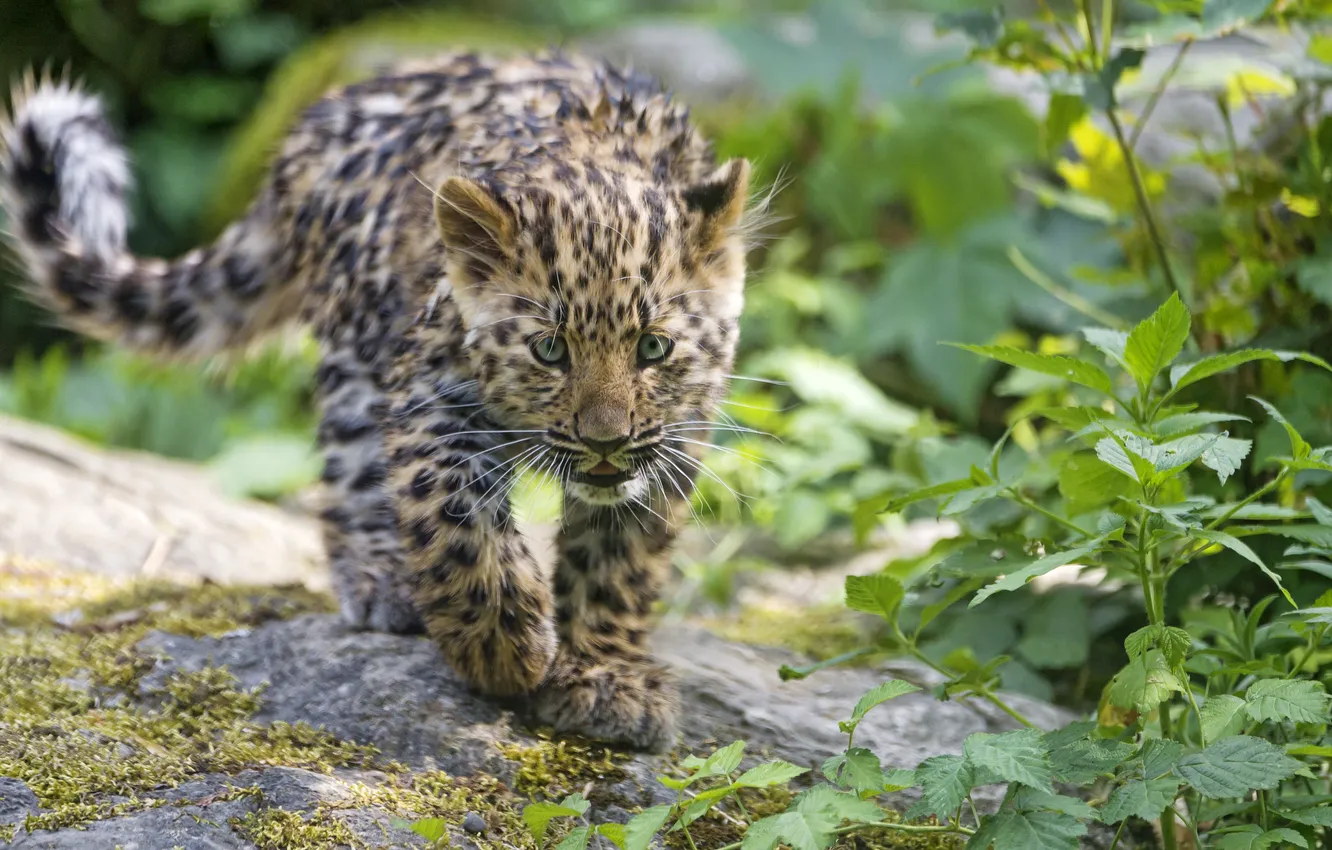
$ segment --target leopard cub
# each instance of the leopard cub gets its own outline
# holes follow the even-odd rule
[[[467,53],[400,67],[332,93],[305,111],[286,139],[254,203],[214,242],[170,261],[136,257],[127,249],[129,165],[95,97],[68,82],[28,79],[14,92],[12,114],[0,124],[0,196],[34,295],[79,331],[143,351],[198,357],[240,347],[290,321],[308,325],[322,349],[317,378],[327,548],[344,617],[355,628],[429,633],[458,674],[482,693],[524,698],[538,723],[633,747],[659,749],[673,743],[678,701],[669,677],[648,652],[650,614],[670,565],[670,553],[733,361],[743,297],[748,162],[720,163],[681,107],[650,80],[589,59],[561,54],[499,58]],[[544,471],[562,483],[566,497],[553,576],[540,570],[511,513],[509,494],[521,469]]]

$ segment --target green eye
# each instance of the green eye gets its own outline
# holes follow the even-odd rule
[[[562,336],[544,337],[532,344],[531,351],[537,360],[548,365],[556,365],[566,360],[568,351],[566,342]]]
[[[644,334],[638,342],[638,357],[640,365],[647,365],[657,363],[665,359],[670,353],[674,345],[673,341],[666,337],[653,334]]]

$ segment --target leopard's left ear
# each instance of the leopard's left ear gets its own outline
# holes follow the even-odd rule
[[[685,189],[681,196],[687,210],[700,217],[699,236],[702,250],[709,251],[717,249],[725,239],[736,231],[743,222],[748,198],[751,165],[747,159],[737,158],[725,162],[705,180]]]

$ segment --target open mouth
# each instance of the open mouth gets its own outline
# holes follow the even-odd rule
[[[632,471],[620,469],[613,464],[604,460],[589,470],[577,475],[577,481],[599,487],[612,487],[630,480],[633,476]]]

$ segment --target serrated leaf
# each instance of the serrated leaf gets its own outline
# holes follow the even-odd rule
[[[873,822],[883,818],[883,810],[873,801],[863,800],[857,795],[837,790],[828,785],[818,785],[799,794],[794,802],[795,808],[803,810],[825,810],[830,812],[841,821],[864,822]]]
[[[596,833],[612,843],[615,846],[621,850],[625,850],[626,844],[627,829],[625,825],[614,822],[598,824],[595,828]]]
[[[920,688],[908,682],[895,679],[891,679],[872,689],[860,698],[854,708],[850,723],[855,724],[862,720],[870,710],[883,703],[904,695],[920,691]]]
[[[808,772],[807,768],[800,767],[785,761],[778,760],[759,765],[747,771],[735,780],[733,786],[760,788],[774,785],[785,784],[796,777]]]
[[[1318,826],[1332,828],[1332,806],[1326,805],[1290,811],[1277,812],[1280,816],[1293,822],[1311,826]]]
[[[1260,360],[1286,362],[1297,359],[1307,361],[1326,369],[1329,365],[1320,358],[1310,355],[1293,352],[1282,352],[1258,349],[1246,349],[1212,356],[1190,364],[1182,364],[1171,370],[1171,382],[1174,392],[1219,373],[1227,371],[1249,362]]]
[[[848,576],[845,581],[846,605],[854,610],[879,615],[891,624],[896,621],[898,611],[905,596],[905,590],[901,583],[890,576],[880,574],[865,576]]]
[[[1228,694],[1219,694],[1210,697],[1200,708],[1201,726],[1205,740],[1210,743],[1238,734],[1243,731],[1245,720],[1244,712],[1245,704],[1244,700],[1236,696]]]
[[[954,755],[944,755],[927,759],[916,768],[916,783],[923,789],[920,806],[925,814],[931,814],[943,819],[951,817],[969,794],[975,783],[975,777],[972,765],[965,757]]]
[[[981,589],[968,605],[973,608],[996,593],[1018,590],[1029,581],[1060,567],[1076,562],[1099,548],[1108,536],[1100,536],[1081,546],[1045,556]]]
[[[1155,423],[1154,428],[1156,432],[1162,436],[1174,436],[1184,434],[1211,425],[1239,421],[1251,421],[1246,417],[1230,414],[1199,411],[1179,414],[1167,417]]]
[[[1134,747],[1126,742],[1085,740],[1052,750],[1050,756],[1053,773],[1058,780],[1077,785],[1089,784],[1098,778],[1112,774],[1119,765],[1134,752]]]
[[[1212,451],[1218,442],[1227,435],[1191,435],[1176,439],[1157,447],[1157,455],[1153,464],[1157,474],[1167,474],[1175,470],[1185,468],[1201,458],[1207,451]]]
[[[746,742],[742,740],[738,740],[716,751],[706,758],[703,763],[694,774],[690,777],[691,781],[716,776],[725,776],[735,771],[743,758]]]
[[[1159,777],[1171,771],[1182,755],[1183,747],[1178,741],[1156,739],[1147,742],[1144,746],[1140,758],[1142,775],[1149,779]]]
[[[877,756],[866,748],[854,747],[845,752],[826,760],[822,767],[824,775],[835,784],[852,789],[859,794],[882,793],[884,789],[884,772]]]
[[[1266,850],[1275,847],[1295,846],[1308,849],[1308,844],[1301,834],[1293,830],[1282,828],[1264,832],[1261,826],[1246,825],[1227,832],[1219,837],[1213,846],[1218,850]]]
[[[964,753],[970,763],[1008,782],[1015,782],[1044,791],[1051,791],[1052,773],[1048,751],[1038,730],[1025,729],[1001,734],[973,733],[964,741]]]
[[[1087,341],[1100,350],[1113,361],[1127,371],[1128,365],[1124,356],[1128,338],[1127,332],[1103,328],[1083,328],[1082,332]]]
[[[574,829],[557,844],[555,850],[585,850],[588,846],[592,832],[592,828],[587,826],[582,826]]]
[[[1084,820],[1096,820],[1099,814],[1091,805],[1081,799],[1041,791],[1025,786],[1019,789],[1013,798],[1014,807],[1023,811],[1036,811],[1045,810],[1063,813]]]
[[[954,516],[962,514],[981,503],[1001,496],[1006,488],[1001,485],[989,485],[991,486],[977,487],[963,491],[950,498],[940,511],[940,516]]]
[[[670,816],[673,807],[669,805],[661,805],[646,809],[629,820],[625,825],[624,850],[647,850],[651,845],[653,837],[660,831]]]
[[[1144,713],[1152,711],[1169,697],[1171,693],[1183,691],[1183,686],[1168,664],[1164,655],[1160,650],[1151,650],[1138,658],[1131,660],[1112,680],[1108,694],[1109,703],[1117,707],[1127,709],[1131,708]]]
[[[1020,368],[1061,378],[1068,381],[1097,390],[1107,395],[1113,394],[1113,385],[1109,376],[1104,370],[1094,364],[1068,356],[1042,354],[1005,346],[987,346],[956,344],[953,346]]]
[[[1251,718],[1259,722],[1272,721],[1288,721],[1300,723],[1327,723],[1329,719],[1329,697],[1321,683],[1308,680],[1263,679],[1251,684],[1245,695],[1245,710]]]
[[[1256,402],[1266,410],[1270,417],[1283,426],[1287,433],[1291,446],[1293,460],[1300,461],[1305,459],[1310,455],[1311,448],[1294,427],[1275,407],[1266,401],[1255,396],[1249,396],[1250,400]]]
[[[1157,374],[1168,366],[1181,352],[1189,334],[1190,318],[1187,310],[1177,294],[1173,294],[1153,315],[1135,327],[1129,334],[1125,348],[1124,357],[1130,372],[1141,388],[1148,388]]]
[[[1167,627],[1153,624],[1142,628],[1129,635],[1125,640],[1125,649],[1130,659],[1136,659],[1155,647],[1162,651],[1170,668],[1176,667],[1184,661],[1192,646],[1192,640],[1186,631],[1175,627]]]
[[[1330,508],[1314,497],[1310,496],[1306,498],[1306,503],[1308,510],[1312,513],[1314,518],[1317,523],[1323,526],[1332,526],[1332,508]]]
[[[1101,809],[1101,819],[1108,824],[1115,824],[1131,816],[1152,822],[1160,817],[1163,811],[1174,801],[1181,783],[1178,779],[1167,777],[1147,780],[1133,780],[1115,789]]]
[[[884,791],[893,792],[913,787],[917,784],[915,770],[896,768],[898,769],[885,770],[883,775]]]
[[[1243,461],[1248,456],[1253,441],[1222,436],[1203,453],[1201,461],[1206,467],[1216,472],[1222,485],[1238,470]]]
[[[522,818],[538,844],[542,843],[550,821],[558,817],[579,817],[587,811],[589,804],[579,795],[575,794],[568,797],[559,804],[544,802],[530,804],[523,809]]]
[[[1280,747],[1259,738],[1242,735],[1219,740],[1201,751],[1187,756],[1178,763],[1174,771],[1203,796],[1212,799],[1239,797],[1253,790],[1270,790],[1302,768],[1301,763],[1287,755]]]
[[[1203,530],[1195,530],[1190,533],[1197,538],[1220,545],[1234,552],[1259,567],[1273,582],[1292,607],[1298,607],[1293,599],[1286,589],[1279,575],[1268,567],[1262,560],[1249,546],[1230,534],[1216,530],[1209,531]]]
[[[1066,459],[1060,466],[1058,484],[1060,494],[1067,500],[1080,508],[1106,505],[1118,497],[1128,495],[1133,489],[1133,485],[1116,469],[1111,467],[1091,452],[1079,452]]]
[[[429,818],[406,822],[401,822],[407,829],[430,842],[437,842],[448,835],[447,821],[439,818]]]
[[[1033,812],[1003,811],[993,817],[992,845],[995,850],[1077,850],[1080,845],[1079,839],[1088,831],[1086,825],[1077,819],[1066,814],[1045,811]]]
[[[1150,441],[1142,441],[1140,437],[1134,442],[1138,451],[1130,451],[1125,436],[1131,436],[1124,432],[1116,432],[1119,439],[1109,436],[1098,441],[1095,446],[1095,453],[1100,460],[1137,482],[1148,482],[1155,471],[1153,461],[1139,453],[1150,447]]]

